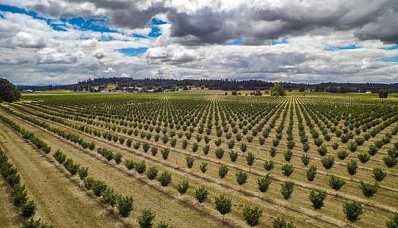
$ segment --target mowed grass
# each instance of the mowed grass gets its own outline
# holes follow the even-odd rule
[[[393,94],[383,102],[374,94],[338,94],[307,92],[289,92],[287,97],[249,96],[244,90],[241,96],[224,95],[223,91],[196,90],[175,92],[130,94],[120,93],[75,93],[60,91],[52,93],[24,94],[20,104],[3,105],[0,114],[6,116],[43,139],[55,151],[59,149],[76,161],[89,168],[94,176],[103,180],[116,191],[134,196],[136,204],[132,217],[128,219],[129,224],[136,224],[143,209],[151,209],[156,215],[156,222],[164,221],[176,227],[185,227],[188,223],[195,227],[237,226],[246,226],[245,207],[258,207],[263,211],[258,227],[271,227],[276,218],[284,218],[299,227],[329,227],[353,225],[363,227],[384,227],[398,210],[398,170],[396,165],[388,167],[383,160],[388,156],[395,160],[398,138],[396,134],[398,114],[395,106],[397,95]],[[122,155],[123,160],[145,161],[148,169],[155,166],[159,174],[166,171],[172,175],[172,183],[167,187],[161,187],[155,180],[151,181],[143,174],[125,175],[129,172],[123,165],[103,159],[95,150],[89,153],[78,145],[61,138],[51,131],[46,131],[46,126],[79,136],[83,140],[95,143],[96,148],[104,148]],[[377,182],[377,192],[371,197],[365,196],[360,186],[361,182],[371,185],[376,183],[373,172],[376,167],[388,173],[384,180]],[[223,194],[232,200],[232,211],[224,219],[215,209],[215,197]],[[343,210],[344,203],[353,201],[361,203],[363,212],[355,222],[349,221]],[[310,192],[315,190],[327,192],[323,208],[315,209],[309,198]],[[368,153],[369,147],[383,141],[369,161],[360,162],[358,154]],[[288,181],[294,182],[294,190],[289,199],[282,198],[281,186]],[[259,192],[258,179],[269,174],[272,180],[266,192]],[[345,185],[337,192],[328,185],[332,175],[345,181]],[[209,194],[207,200],[200,204],[196,201],[195,191],[201,187],[206,188]],[[178,185],[185,180],[191,184],[188,192],[182,195],[177,192]],[[357,161],[358,167],[354,176],[347,173],[347,165],[352,160]],[[366,138],[373,130],[375,135],[366,139],[351,152],[349,145],[360,138]],[[310,166],[318,168],[314,182],[307,179],[307,172]],[[247,182],[239,186],[235,176],[240,172],[247,173]],[[331,168],[325,168],[322,161],[327,154],[335,160]],[[283,174],[282,167],[287,164],[293,165],[294,171],[289,177]],[[219,170],[222,165],[230,168],[225,178],[219,178]],[[165,149],[170,149],[169,157],[165,160],[160,153]],[[270,170],[264,169],[264,163],[273,161],[274,167]],[[249,152],[255,157],[253,165],[249,165],[247,159]],[[347,156],[344,160],[337,156],[340,151],[347,151]],[[188,156],[195,160],[192,168],[187,167]],[[235,162],[230,157],[231,150],[239,154]],[[308,166],[303,163],[304,154],[310,159]],[[326,155],[320,154],[320,147],[327,149]],[[223,150],[223,156],[217,157],[217,150]],[[118,221],[110,221],[114,226],[118,226]],[[291,151],[291,158],[286,157],[287,151]],[[342,135],[347,136],[348,140],[343,142]],[[75,220],[78,225],[78,216]]]

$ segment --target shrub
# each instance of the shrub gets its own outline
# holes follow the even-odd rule
[[[237,174],[236,172],[236,180],[239,185],[242,185],[246,183],[247,181],[247,177],[248,177],[246,173],[241,171],[240,170]]]
[[[28,200],[21,208],[21,214],[24,218],[28,218],[32,217],[35,213],[36,209],[36,207],[33,201],[32,200]]]
[[[224,215],[231,212],[232,204],[232,200],[224,195],[221,195],[215,198],[215,207],[218,212],[224,217]]]
[[[230,151],[229,153],[230,159],[233,163],[234,162],[236,161],[238,157],[238,153],[233,151]]]
[[[337,152],[337,155],[340,160],[344,160],[348,155],[348,154],[345,150],[341,150]]]
[[[177,185],[177,191],[181,194],[185,194],[187,191],[189,187],[189,182],[187,180],[183,180],[182,182]]]
[[[187,157],[186,158],[186,162],[187,166],[189,169],[192,168],[195,160],[193,157],[189,156]]]
[[[359,216],[363,213],[362,205],[360,203],[351,201],[349,202],[344,203],[343,208],[344,214],[345,212],[346,217],[349,221],[354,222],[358,220],[359,220]]]
[[[398,214],[395,214],[393,218],[392,218],[386,223],[386,227],[389,228],[397,228],[398,226]]]
[[[215,154],[218,159],[222,159],[222,158],[224,155],[224,150],[222,148],[218,148],[215,150]]]
[[[355,175],[357,171],[358,165],[357,166],[357,161],[355,160],[351,160],[347,165],[347,170],[350,175]]]
[[[103,195],[101,194],[107,189],[107,185],[104,182],[96,180],[97,181],[94,181],[92,186],[92,190],[95,196],[99,197]]]
[[[171,174],[166,171],[162,173],[158,178],[158,180],[163,187],[167,186],[171,183],[172,179]]]
[[[246,222],[249,226],[257,226],[259,223],[260,219],[262,215],[262,211],[260,208],[256,207],[254,207],[246,206],[243,211],[243,215]]]
[[[378,148],[374,145],[372,145],[374,144],[370,145],[368,149],[368,153],[373,156],[378,152]]]
[[[247,164],[250,166],[252,166],[254,163],[256,158],[255,157],[253,153],[249,152],[246,157]]]
[[[156,167],[152,167],[148,169],[146,173],[146,176],[149,178],[147,179],[153,180],[157,177],[158,171]]]
[[[307,180],[312,181],[314,180],[317,172],[317,167],[315,165],[311,165],[309,169],[307,169],[306,174]]]
[[[67,159],[65,163],[64,164],[65,169],[73,176],[76,174],[79,168],[79,165],[78,164],[74,164],[73,160],[71,159]]]
[[[205,155],[209,155],[208,154],[210,150],[210,146],[208,145],[204,145],[206,146],[203,146],[202,150]]]
[[[134,166],[136,170],[139,174],[143,174],[144,173],[146,169],[146,165],[144,160],[140,161],[142,162],[138,162],[134,164]]]
[[[104,203],[113,207],[117,204],[117,196],[118,198],[117,194],[114,193],[113,189],[109,188],[107,188],[103,193],[102,195],[103,199],[103,201]]]
[[[133,160],[125,160],[125,167],[129,170],[135,169],[134,168],[134,164],[135,165]]]
[[[307,154],[303,154],[301,158],[302,161],[305,167],[306,166],[309,164],[310,160],[309,156]]]
[[[208,163],[206,162],[202,162],[200,166],[200,169],[202,173],[205,173],[207,170]]]
[[[288,161],[288,163],[291,159],[293,154],[291,150],[290,149],[284,152],[284,157],[285,161]]]
[[[333,189],[337,191],[341,189],[341,186],[342,188],[345,184],[345,181],[342,179],[332,175],[329,180],[329,186]]]
[[[242,152],[246,152],[247,148],[247,145],[243,143],[240,145],[240,149]]]
[[[294,170],[294,166],[291,164],[284,164],[282,167],[282,174],[288,177],[292,174]]]
[[[294,224],[285,220],[286,219],[282,217],[278,217],[274,219],[273,220],[272,222],[273,228],[295,228]]]
[[[365,163],[369,161],[370,157],[370,155],[368,153],[364,152],[358,154],[358,159],[362,162],[360,163]]]
[[[375,180],[380,182],[381,181],[385,178],[387,174],[386,173],[382,168],[374,168],[373,171],[373,175]]]
[[[357,149],[357,144],[354,142],[350,142],[347,146],[347,147],[351,152],[355,152]]]
[[[128,217],[133,209],[133,198],[131,197],[123,196],[119,196],[117,200],[117,206],[119,211],[119,215],[122,217]]]
[[[369,198],[373,196],[377,191],[378,186],[377,185],[377,184],[372,185],[367,183],[365,183],[361,181],[360,183],[360,187],[362,191],[364,196]]]
[[[65,162],[66,158],[65,154],[64,154],[59,150],[57,150],[53,155],[53,156],[56,160],[58,163],[63,164]]]
[[[156,147],[152,147],[151,150],[151,154],[154,156],[156,156],[158,152],[158,148]]]
[[[114,161],[117,163],[115,164],[120,164],[122,160],[122,154],[120,153],[116,153],[114,156]]]
[[[262,192],[266,192],[268,190],[269,186],[270,185],[272,181],[270,176],[268,173],[267,175],[263,177],[259,177],[257,180],[258,187],[261,193]]]
[[[170,152],[171,151],[167,148],[165,148],[161,150],[161,154],[163,159],[166,160],[167,160]]]
[[[286,181],[288,182],[284,182],[281,186],[281,190],[280,191],[284,199],[288,200],[291,196],[292,192],[293,194],[294,187],[294,183],[289,181]]]
[[[271,147],[270,151],[270,155],[271,157],[275,157],[276,155],[276,151],[277,153],[276,147]]]
[[[201,188],[196,189],[195,193],[195,197],[199,203],[203,203],[207,199],[208,193],[207,189],[203,187],[199,187]]]
[[[229,170],[229,168],[225,165],[221,165],[219,169],[219,176],[220,178],[224,178],[227,174]]]
[[[321,156],[325,156],[327,153],[328,152],[326,147],[327,146],[323,145],[322,146],[317,149],[317,150],[320,155]]]
[[[88,168],[86,167],[80,167],[78,171],[79,178],[82,180],[84,180],[88,175]]]
[[[152,211],[148,209],[144,209],[141,215],[141,216],[138,217],[138,223],[140,228],[152,228],[153,224],[153,220],[155,219],[155,215]]]
[[[398,162],[397,158],[396,158],[389,156],[384,156],[383,159],[384,162],[387,167],[391,168],[395,166]]]
[[[323,158],[322,157],[321,161],[325,169],[329,169],[332,168],[333,164],[334,166],[334,157],[330,156],[327,156]]]
[[[323,201],[325,200],[326,196],[326,192],[317,190],[311,190],[309,197],[310,201],[312,202],[314,210],[315,209],[319,209],[323,207],[324,205]]]
[[[265,170],[268,171],[272,170],[274,166],[274,162],[272,160],[268,160],[264,162],[264,166],[263,164]]]

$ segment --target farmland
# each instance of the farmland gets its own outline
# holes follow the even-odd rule
[[[6,213],[0,213],[0,224],[18,228],[24,219],[28,218],[58,227],[152,227],[214,227],[288,227],[292,225],[299,227],[387,227],[398,213],[398,110],[395,97],[383,102],[371,95],[357,94],[344,95],[291,93],[284,97],[258,96],[225,96],[223,92],[198,91],[194,92],[124,94],[47,93],[25,95],[19,103],[0,104],[0,167],[4,178],[0,178],[0,209]],[[18,216],[27,210],[28,202],[34,202],[34,213]],[[15,202],[23,186],[24,198],[19,206]]]

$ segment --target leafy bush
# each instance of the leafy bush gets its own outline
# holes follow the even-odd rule
[[[346,217],[349,221],[354,222],[358,220],[359,220],[359,216],[363,213],[362,205],[360,203],[351,201],[349,202],[344,203],[343,208],[344,214],[345,212]]]
[[[181,194],[185,194],[187,191],[189,187],[189,182],[187,180],[183,180],[182,182],[177,185],[177,191]]]
[[[229,170],[229,168],[225,165],[221,165],[219,169],[219,176],[220,178],[224,178],[227,174]]]
[[[170,152],[170,149],[166,148],[165,148],[161,150],[161,154],[163,159],[166,160],[167,160]]]
[[[236,161],[238,157],[238,153],[231,150],[229,153],[230,159],[233,163],[234,162]]]
[[[306,166],[309,164],[310,160],[309,156],[307,154],[303,154],[301,158],[302,161],[305,167]]]
[[[192,168],[195,160],[193,157],[189,156],[187,157],[186,158],[186,163],[188,168]]]
[[[360,153],[358,155],[358,159],[362,162],[360,163],[364,163],[368,162],[371,156],[367,153],[365,152]]]
[[[252,166],[254,163],[256,158],[255,157],[253,153],[249,152],[246,157],[247,164],[250,166]]]
[[[200,166],[200,169],[202,173],[205,173],[207,170],[208,163],[206,162],[202,162]]]
[[[266,161],[265,161],[263,166],[266,171],[268,171],[272,170],[274,166],[274,162],[272,160],[268,160]]]
[[[292,192],[293,194],[294,187],[294,183],[289,181],[286,181],[288,182],[284,182],[281,186],[281,190],[280,191],[284,199],[288,200],[291,196]]]
[[[224,155],[224,150],[222,148],[218,148],[215,150],[215,154],[218,159],[222,159],[222,158]]]
[[[325,169],[329,169],[332,168],[333,164],[334,166],[334,157],[332,156],[325,156],[327,157],[323,157],[321,160],[321,164],[322,163]]]
[[[355,160],[351,160],[347,165],[347,170],[350,175],[355,175],[357,171],[358,165],[357,166],[357,161]]]
[[[393,218],[392,218],[386,223],[386,227],[389,228],[397,228],[398,226],[398,214],[395,214]]]
[[[377,187],[378,188],[377,184],[369,184],[361,181],[360,183],[360,187],[362,191],[364,196],[370,198],[368,197],[372,197],[377,191]]]
[[[390,156],[384,156],[383,159],[384,162],[387,167],[391,168],[393,167],[398,163],[398,159]]]
[[[326,192],[317,190],[311,190],[309,197],[310,201],[312,202],[314,210],[315,209],[319,209],[323,207],[324,205],[323,201],[325,200],[326,196]]]
[[[341,189],[341,186],[342,188],[345,184],[345,181],[342,179],[332,175],[329,180],[329,186],[333,189],[337,191]]]
[[[117,207],[119,211],[119,215],[122,217],[128,217],[133,209],[133,198],[131,197],[123,196],[119,196],[117,200]]]
[[[344,160],[348,155],[348,154],[345,150],[341,150],[337,152],[337,155],[340,160]]]
[[[80,180],[84,180],[88,175],[88,168],[86,167],[80,167],[78,171],[78,173]]]
[[[135,169],[134,168],[135,164],[133,160],[125,160],[124,164],[125,162],[125,167],[129,170]]]
[[[311,165],[309,169],[307,169],[306,174],[307,180],[312,181],[314,180],[317,172],[317,167],[315,165]]]
[[[140,161],[142,162],[138,162],[134,164],[134,166],[136,170],[139,174],[143,174],[146,170],[146,164],[144,160]]]
[[[207,189],[203,187],[201,187],[195,190],[195,197],[199,203],[203,203],[207,199],[208,193]]]
[[[167,186],[171,183],[172,179],[171,174],[166,171],[162,173],[158,178],[158,180],[163,187]]]
[[[237,174],[236,172],[236,180],[239,185],[242,185],[246,183],[247,181],[247,177],[248,177],[246,173],[241,171],[240,170]]]
[[[218,212],[223,216],[226,214],[231,212],[232,204],[232,200],[224,195],[221,195],[215,198],[215,207]]]
[[[146,173],[146,176],[149,178],[147,179],[153,180],[157,177],[158,171],[156,167],[152,167],[148,169]]]
[[[152,211],[148,209],[144,209],[142,212],[142,213],[138,218],[138,223],[140,228],[152,228],[153,224],[153,220],[155,219],[155,215]]]
[[[278,217],[274,219],[273,220],[272,222],[273,228],[295,228],[294,224],[285,220],[286,219],[282,217]]]
[[[286,150],[284,153],[284,157],[285,161],[289,162],[291,159],[293,154],[291,150],[289,149],[290,150]]]
[[[259,177],[257,180],[258,187],[261,192],[266,192],[268,190],[269,186],[270,185],[272,181],[270,176],[268,173],[267,175],[263,177]]]
[[[244,208],[243,213],[244,218],[246,222],[249,226],[256,226],[259,224],[261,216],[262,216],[262,211],[261,209],[257,207],[252,207],[248,206]]]
[[[382,168],[374,168],[373,171],[373,175],[375,180],[380,182],[381,181],[385,178],[387,174],[386,173]]]
[[[288,177],[294,172],[294,166],[291,164],[284,164],[282,167],[282,174]]]

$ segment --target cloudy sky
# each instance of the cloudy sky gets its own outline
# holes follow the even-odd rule
[[[249,79],[313,83],[333,81],[342,82],[398,82],[398,0],[392,0],[189,0],[0,0],[0,76],[18,84],[40,85],[72,83],[91,78],[105,77],[168,78]]]

